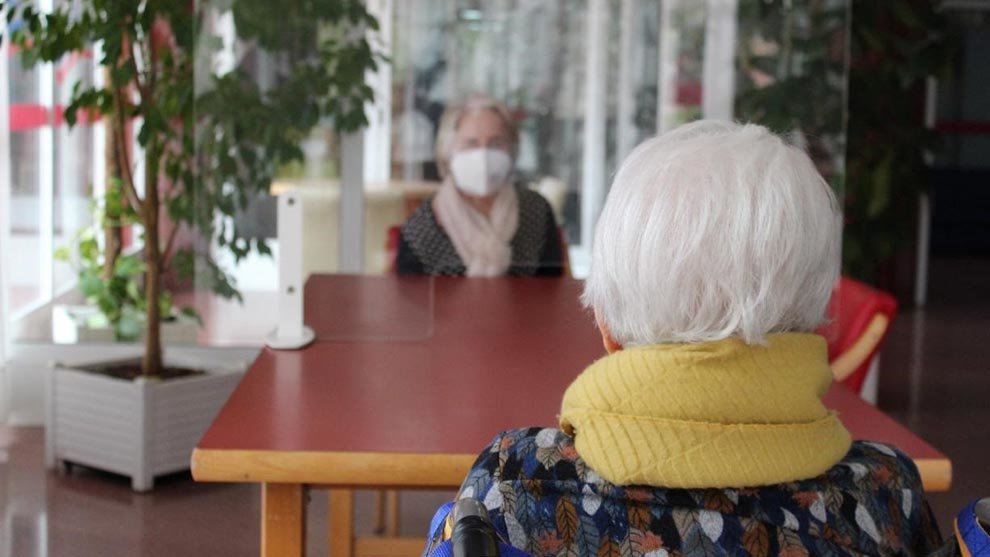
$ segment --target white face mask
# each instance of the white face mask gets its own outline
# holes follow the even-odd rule
[[[492,194],[508,184],[508,177],[512,169],[512,159],[505,151],[498,149],[477,148],[458,152],[450,159],[450,168],[456,187],[466,194],[477,197],[484,197]]]

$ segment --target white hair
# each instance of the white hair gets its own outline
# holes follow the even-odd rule
[[[614,179],[595,231],[591,268],[582,298],[618,343],[628,346],[713,341],[735,336],[750,344],[761,344],[768,332],[811,331],[822,323],[839,267],[841,214],[833,192],[805,153],[759,125],[701,120],[643,142],[625,159]]]

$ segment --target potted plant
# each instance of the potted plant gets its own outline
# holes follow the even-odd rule
[[[125,294],[130,307],[143,309],[143,351],[139,362],[96,362],[56,367],[50,377],[46,458],[50,466],[66,460],[131,476],[134,490],[151,489],[154,476],[187,468],[192,448],[237,382],[240,369],[199,369],[198,363],[163,354],[162,319],[171,304],[162,283],[167,269],[175,269],[179,276],[204,282],[222,297],[240,297],[230,276],[213,260],[209,249],[178,245],[178,232],[184,228],[198,234],[204,244],[229,249],[238,261],[253,250],[270,254],[264,239],[244,237],[231,217],[268,188],[275,168],[302,157],[299,144],[319,121],[329,119],[339,131],[352,131],[365,125],[364,105],[373,96],[363,77],[381,58],[372,50],[364,31],[377,29],[377,23],[358,0],[324,2],[241,0],[196,3],[167,0],[85,0],[63,4],[50,13],[40,13],[32,2],[0,2],[0,13],[6,12],[8,22],[19,21],[10,36],[26,66],[59,60],[62,56],[100,44],[103,50],[97,62],[107,76],[103,85],[75,84],[64,120],[72,126],[81,115],[105,118],[110,147],[109,192],[119,185],[120,215],[140,226],[140,258],[121,252],[119,238],[104,227],[102,244],[106,271],[92,281],[112,281],[118,274],[142,276]],[[245,66],[235,64],[218,71],[214,56],[220,49],[233,50],[209,29],[221,14],[232,17],[239,45],[277,62],[277,69],[263,90]],[[143,152],[143,180],[135,177],[135,154],[129,147],[132,130]]]

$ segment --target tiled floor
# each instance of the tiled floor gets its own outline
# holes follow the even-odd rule
[[[990,258],[961,257],[949,258],[934,259],[931,278],[929,303],[924,310],[906,310],[899,314],[883,352],[879,398],[879,406],[947,454],[953,460],[954,474],[953,488],[949,493],[933,495],[930,499],[943,530],[951,526],[951,518],[970,499],[980,496],[990,496]]]
[[[152,495],[133,494],[126,479],[78,468],[66,477],[45,473],[42,464],[42,431],[36,428],[16,430],[18,441],[12,446],[9,462],[0,465],[0,557],[157,555],[170,556],[221,555],[257,555],[259,531],[259,491],[253,486],[195,484],[185,473],[159,480]],[[951,517],[969,498],[990,493],[990,360],[990,258],[939,258],[934,262],[930,303],[926,309],[901,312],[883,356],[879,404],[948,454],[954,460],[955,480],[953,491],[929,498],[944,530],[951,522]],[[403,534],[420,535],[436,506],[450,497],[451,493],[408,493],[403,496]],[[326,506],[324,492],[312,492],[307,545],[311,555],[325,554]],[[358,499],[358,523],[364,531],[370,531],[370,494],[364,493]]]
[[[142,556],[182,557],[203,556],[249,556],[258,554],[260,493],[256,485],[196,484],[186,473],[158,479],[154,491],[145,495],[132,493],[128,479],[77,467],[65,476],[43,471],[43,434],[40,428],[21,428],[7,464],[0,466],[0,557],[91,557]],[[402,496],[402,535],[423,535],[434,510],[454,493],[428,492],[408,492]],[[307,550],[309,555],[326,555],[327,492],[315,490],[310,493]],[[359,492],[356,508],[358,531],[365,535],[370,534],[372,521],[372,493]]]

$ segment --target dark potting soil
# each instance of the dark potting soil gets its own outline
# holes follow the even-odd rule
[[[142,375],[142,373],[140,361],[117,362],[108,364],[81,367],[83,370],[115,378],[127,380],[132,380]],[[199,375],[203,375],[205,372],[201,370],[181,367],[172,367],[166,366],[161,371],[161,373],[153,377],[160,380],[167,380]]]

